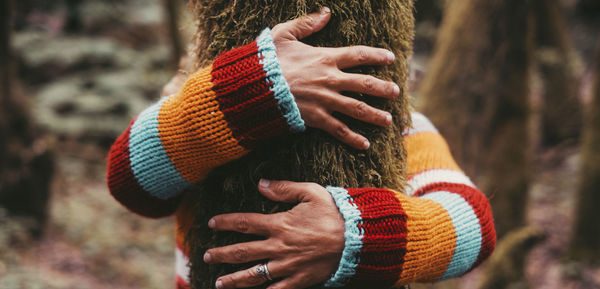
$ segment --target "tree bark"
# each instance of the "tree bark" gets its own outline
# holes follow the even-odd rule
[[[447,139],[455,157],[469,176],[474,176],[481,189],[490,196],[496,222],[496,229],[500,237],[512,229],[523,225],[530,178],[530,142],[528,129],[530,106],[528,101],[530,70],[532,59],[532,25],[530,13],[531,2],[526,0],[464,0],[449,2],[438,36],[437,46],[419,92],[423,105],[423,110]]]
[[[535,10],[536,42],[538,51],[537,57],[539,72],[543,82],[543,97],[541,113],[541,145],[545,147],[553,146],[569,140],[574,141],[578,139],[581,130],[582,120],[582,113],[578,95],[578,78],[575,71],[576,55],[574,51],[566,29],[566,25],[556,0],[535,0]]]
[[[11,21],[12,1],[1,1],[0,6],[0,132],[0,204],[7,209],[10,214],[31,217],[36,223],[31,229],[33,234],[39,236],[46,218],[49,192],[49,185],[52,173],[52,155],[47,149],[43,141],[35,137],[25,103],[22,94],[16,90],[13,76],[14,72],[10,42],[11,38]]]
[[[584,129],[581,150],[580,182],[577,195],[577,206],[575,212],[575,221],[569,251],[569,256],[574,259],[582,261],[600,262],[600,214],[598,214],[597,207],[600,202],[600,41],[598,44],[595,68],[595,89],[591,103],[588,107]]]

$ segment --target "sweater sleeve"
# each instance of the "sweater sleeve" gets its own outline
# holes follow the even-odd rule
[[[487,199],[463,173],[455,162],[444,139],[424,115],[412,113],[413,127],[404,134],[408,158],[408,184],[405,189],[406,195],[387,189],[365,188],[360,189],[328,187],[345,220],[345,246],[338,270],[325,286],[338,287],[345,285],[354,285],[370,287],[378,286],[383,287],[398,286],[413,282],[431,282],[461,276],[485,260],[495,248],[496,239],[491,208]]]
[[[191,75],[178,94],[163,98],[140,113],[111,147],[108,157],[107,180],[109,189],[114,198],[135,213],[150,217],[163,217],[173,213],[181,200],[181,192],[191,184],[201,181],[211,169],[245,155],[261,141],[291,132],[302,131],[305,127],[288,85],[282,75],[269,29],[265,29],[256,40],[251,43],[224,53],[217,57],[212,64]]]

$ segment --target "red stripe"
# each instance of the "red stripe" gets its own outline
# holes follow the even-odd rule
[[[189,289],[191,288],[189,283],[188,283],[182,278],[178,275],[176,277],[176,289]]]
[[[229,51],[219,56],[213,64],[212,76],[213,90],[217,95],[217,101],[235,137],[241,145],[247,148],[253,148],[258,141],[288,132],[287,122],[282,116],[267,80],[265,72],[258,56],[258,47],[255,41],[247,45]]]
[[[486,196],[474,187],[462,184],[438,182],[423,187],[416,192],[414,196],[422,196],[431,192],[446,191],[457,194],[464,198],[473,209],[479,220],[479,223],[481,227],[482,241],[481,248],[477,259],[471,269],[477,266],[491,255],[495,248],[496,244],[496,235],[491,207]]]
[[[394,192],[383,189],[347,189],[349,193],[361,214],[362,221],[358,228],[364,232],[363,239],[363,244],[360,255],[360,263],[357,268],[356,274],[351,282],[352,287],[389,287],[397,281],[402,271],[406,249],[407,238],[406,221],[406,214]]]
[[[153,197],[140,186],[135,178],[131,169],[129,146],[129,138],[131,128],[135,121],[135,118],[130,124],[126,131],[115,141],[110,150],[108,158],[107,181],[110,192],[114,198],[131,211],[141,215],[153,218],[158,218],[168,216],[173,214],[179,203],[181,198],[177,197],[167,200],[163,200]]]

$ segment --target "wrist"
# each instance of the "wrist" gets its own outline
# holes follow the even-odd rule
[[[251,43],[224,53],[218,56],[213,63],[211,72],[213,87],[220,110],[232,131],[233,137],[237,139],[241,145],[250,149],[262,140],[292,132],[299,132],[305,129],[304,124],[287,82],[281,72],[270,30],[266,28],[256,40]]]

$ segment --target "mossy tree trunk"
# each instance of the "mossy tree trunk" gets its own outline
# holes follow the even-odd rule
[[[11,55],[11,21],[12,1],[1,1],[0,6],[0,125],[0,205],[6,208],[11,214],[34,218],[35,223],[31,229],[33,234],[38,235],[46,218],[46,208],[49,192],[49,184],[52,171],[52,159],[43,142],[38,140],[34,137],[28,114],[22,94],[17,91],[14,81],[14,66]]]
[[[539,72],[543,82],[543,96],[541,114],[541,145],[547,147],[559,144],[565,141],[575,141],[579,137],[582,121],[582,115],[580,103],[578,96],[578,80],[575,69],[577,56],[574,51],[569,38],[564,20],[557,0],[534,0],[535,22],[536,31],[537,57]]]
[[[412,51],[413,22],[413,0],[344,0],[275,0],[263,1],[260,6],[252,1],[220,0],[193,0],[195,16],[199,19],[199,32],[198,63],[207,64],[218,53],[229,48],[250,42],[265,27],[270,27],[326,6],[332,9],[331,20],[323,30],[303,40],[311,45],[330,46],[368,45],[389,49],[397,55],[395,63],[387,67],[368,67],[356,68],[348,71],[372,74],[396,82],[401,88],[401,97],[395,100],[379,99],[363,95],[350,95],[394,114],[394,124],[386,128],[377,127],[338,115],[352,129],[366,136],[371,141],[371,148],[366,151],[358,151],[350,148],[322,131],[310,129],[305,133],[286,137],[261,146],[243,158],[212,171],[205,181],[186,195],[185,206],[179,210],[190,210],[194,216],[194,223],[185,240],[190,245],[191,281],[193,288],[211,288],[218,276],[246,268],[252,264],[232,265],[206,265],[202,260],[202,255],[208,248],[253,240],[255,237],[229,232],[214,232],[207,227],[207,222],[213,215],[230,212],[273,212],[289,209],[289,205],[276,204],[265,199],[256,190],[259,178],[314,182],[319,184],[349,187],[387,187],[404,191],[405,150],[402,144],[402,132],[408,124],[408,98],[406,93],[407,59]],[[375,284],[371,284],[374,289],[379,287]]]
[[[575,212],[575,219],[569,252],[570,257],[577,260],[586,261],[600,262],[600,214],[598,214],[597,207],[600,202],[600,43],[599,41],[597,52],[595,68],[595,89],[591,103],[588,107],[584,129],[581,150],[580,182],[578,187],[577,204]]]
[[[447,139],[454,155],[467,174],[475,178],[483,192],[490,196],[499,236],[523,225],[530,177],[530,143],[528,127],[530,107],[528,102],[530,71],[532,59],[532,25],[530,13],[531,2],[527,0],[463,0],[449,2],[438,36],[437,46],[419,92],[424,111]]]

